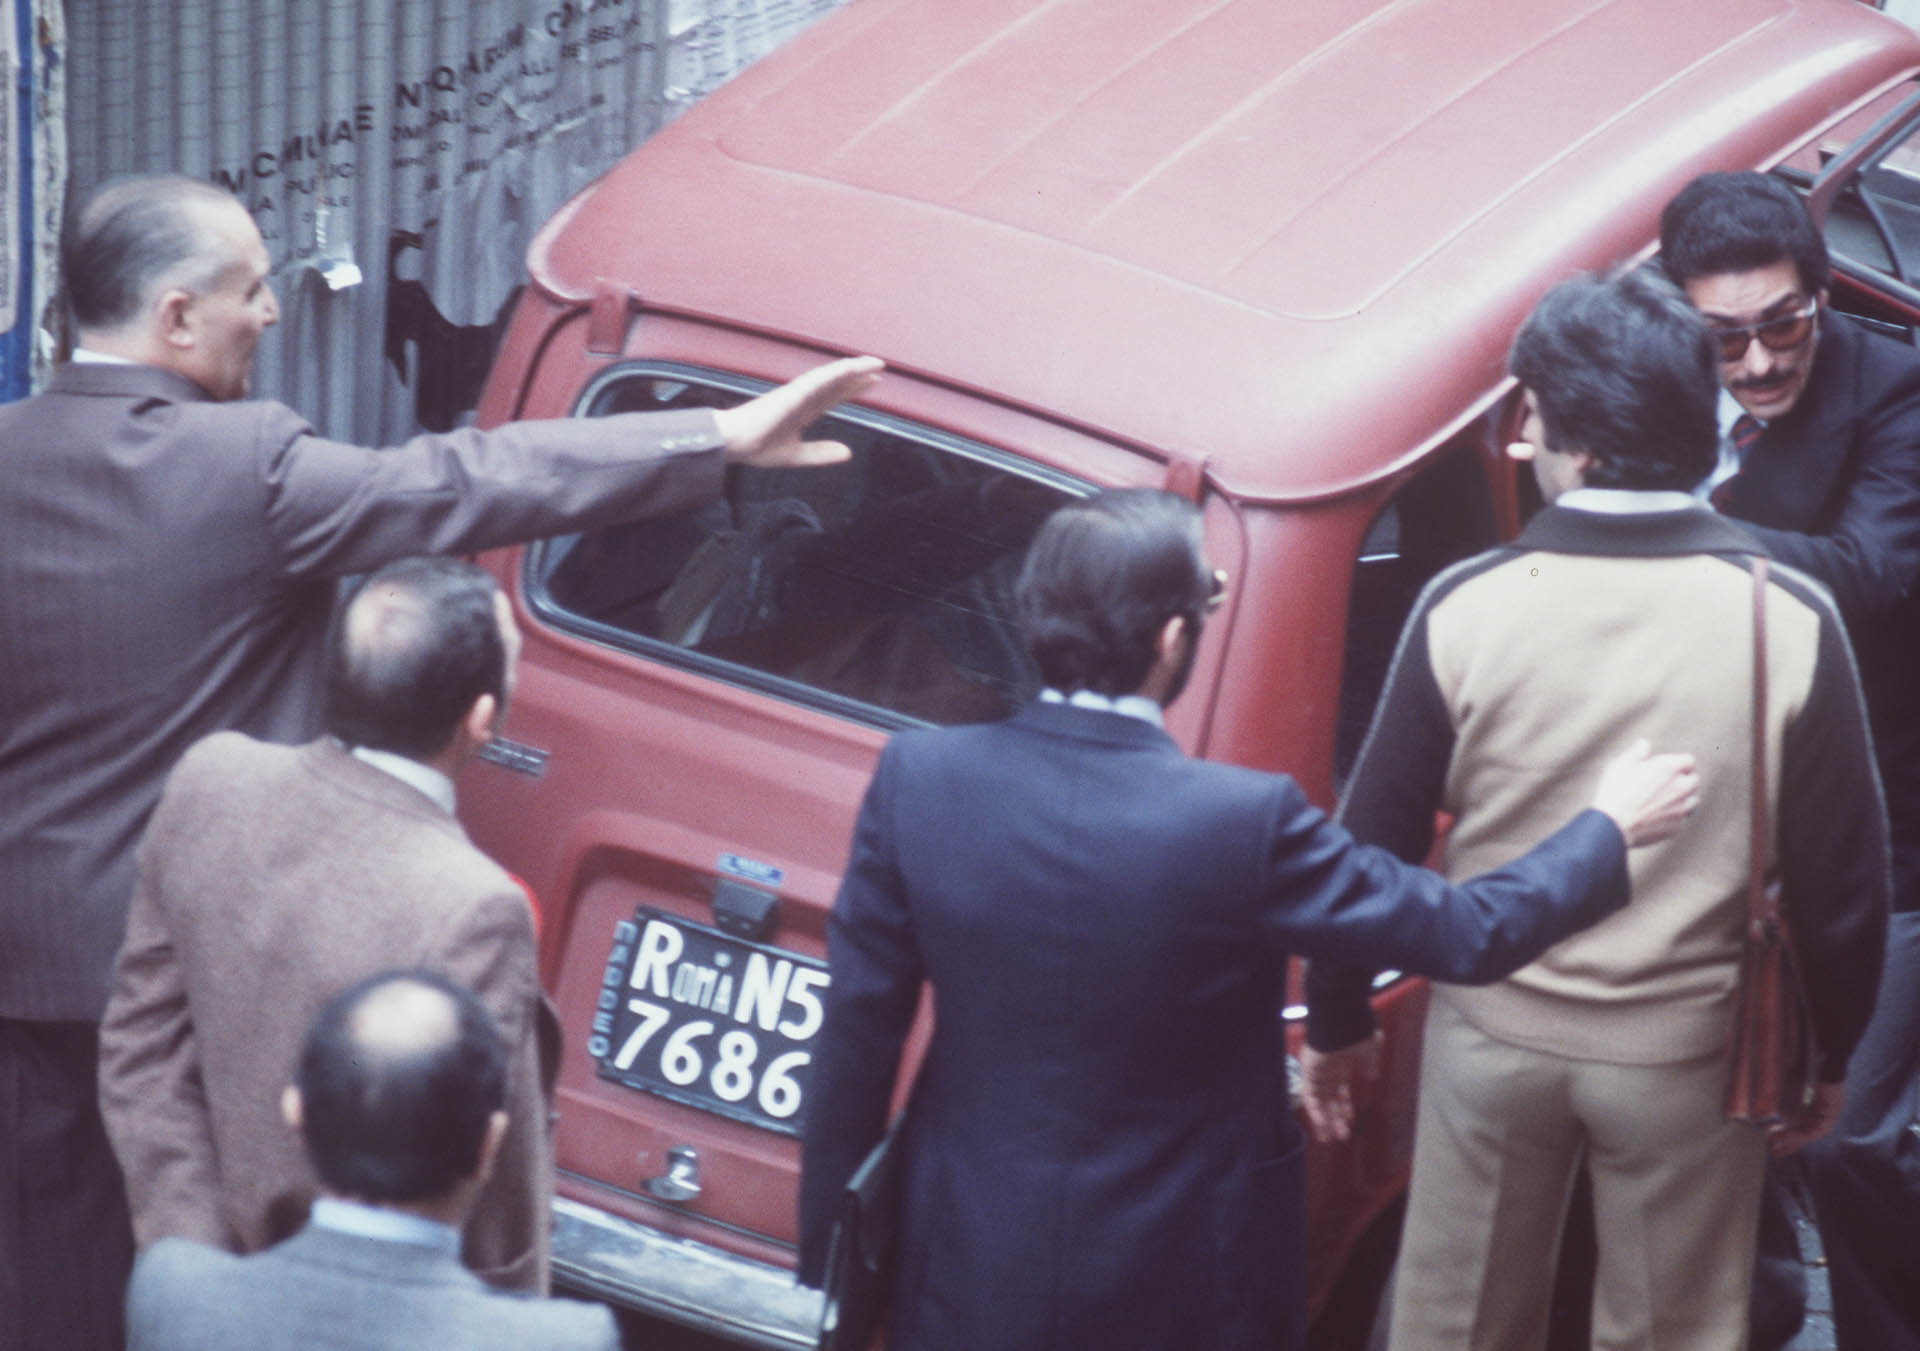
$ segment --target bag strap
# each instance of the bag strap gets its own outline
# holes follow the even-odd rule
[[[1757,554],[1749,560],[1753,579],[1753,690],[1750,867],[1748,902],[1750,933],[1757,938],[1764,933],[1767,926],[1779,923],[1777,899],[1768,895],[1764,880],[1769,847],[1769,815],[1767,811],[1767,731],[1766,720],[1767,688],[1765,620],[1768,560]]]

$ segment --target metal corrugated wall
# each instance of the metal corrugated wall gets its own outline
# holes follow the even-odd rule
[[[328,434],[365,442],[389,441],[462,416],[493,340],[493,324],[520,278],[531,233],[564,200],[685,106],[839,0],[66,0],[71,183],[78,194],[115,172],[169,170],[225,182],[248,204],[270,245],[283,320],[260,349],[254,390],[294,405]]]

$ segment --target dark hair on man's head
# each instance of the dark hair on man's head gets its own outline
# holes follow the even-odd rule
[[[368,977],[334,997],[321,1009],[306,1037],[295,1074],[303,1105],[303,1132],[307,1153],[321,1181],[332,1193],[369,1202],[404,1203],[441,1199],[477,1171],[491,1114],[504,1108],[508,1059],[496,1026],[475,994],[428,970],[396,970]]]
[[[421,758],[443,750],[475,700],[485,693],[503,701],[508,677],[506,653],[495,601],[497,587],[490,574],[470,563],[444,557],[417,557],[390,563],[367,578],[345,606],[334,634],[328,673],[327,730],[348,744]]]
[[[1585,450],[1595,458],[1583,478],[1588,487],[1690,490],[1712,470],[1718,451],[1716,354],[1704,323],[1670,282],[1645,268],[1611,278],[1585,277],[1564,282],[1549,291],[1523,325],[1511,349],[1508,368],[1534,396],[1550,450]]]
[[[1106,491],[1061,506],[1043,524],[1030,545],[1015,591],[1023,631],[1048,686],[1067,692],[1084,689],[1113,697],[1138,691],[1154,662],[1156,634],[1171,616],[1186,616],[1198,631],[1212,582],[1201,556],[1200,516],[1194,504],[1170,493],[1145,488]]]
[[[1762,172],[1710,172],[1693,179],[1662,211],[1660,236],[1661,262],[1670,278],[1682,285],[1709,275],[1749,271],[1790,260],[1808,297],[1828,287],[1830,267],[1827,245],[1798,194],[1783,182]]]
[[[169,282],[197,290],[210,286],[232,261],[224,241],[208,232],[200,213],[208,206],[238,207],[237,198],[212,184],[172,173],[116,177],[103,184],[71,215],[61,241],[61,274],[70,316],[81,330],[113,331],[134,321],[157,286]]]

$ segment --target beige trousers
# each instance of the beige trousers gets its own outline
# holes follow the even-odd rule
[[[1721,1117],[1722,1062],[1718,1056],[1676,1064],[1636,1065],[1569,1059],[1500,1042],[1471,1026],[1436,990],[1426,1028],[1412,1182],[1394,1297],[1392,1351],[1537,1351],[1544,1345],[1559,1242],[1571,1190],[1583,1157],[1592,1177],[1599,1254],[1593,1312],[1593,1346],[1598,1351],[1734,1351],[1744,1347],[1765,1148],[1762,1131]]]

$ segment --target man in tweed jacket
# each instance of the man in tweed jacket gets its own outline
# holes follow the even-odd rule
[[[400,561],[374,574],[348,605],[330,656],[328,738],[295,748],[220,732],[193,747],[170,778],[138,855],[132,912],[102,1027],[101,1108],[126,1177],[138,1246],[175,1234],[243,1253],[284,1240],[304,1223],[317,1180],[280,1118],[279,1096],[307,1025],[327,998],[353,981],[398,963],[437,970],[479,994],[508,1046],[510,1131],[464,1230],[464,1258],[482,1276],[503,1287],[545,1290],[552,1162],[547,1110],[558,1035],[538,984],[532,913],[521,885],[471,845],[453,814],[452,773],[487,740],[506,703],[518,633],[491,576],[468,563],[435,558]]]

